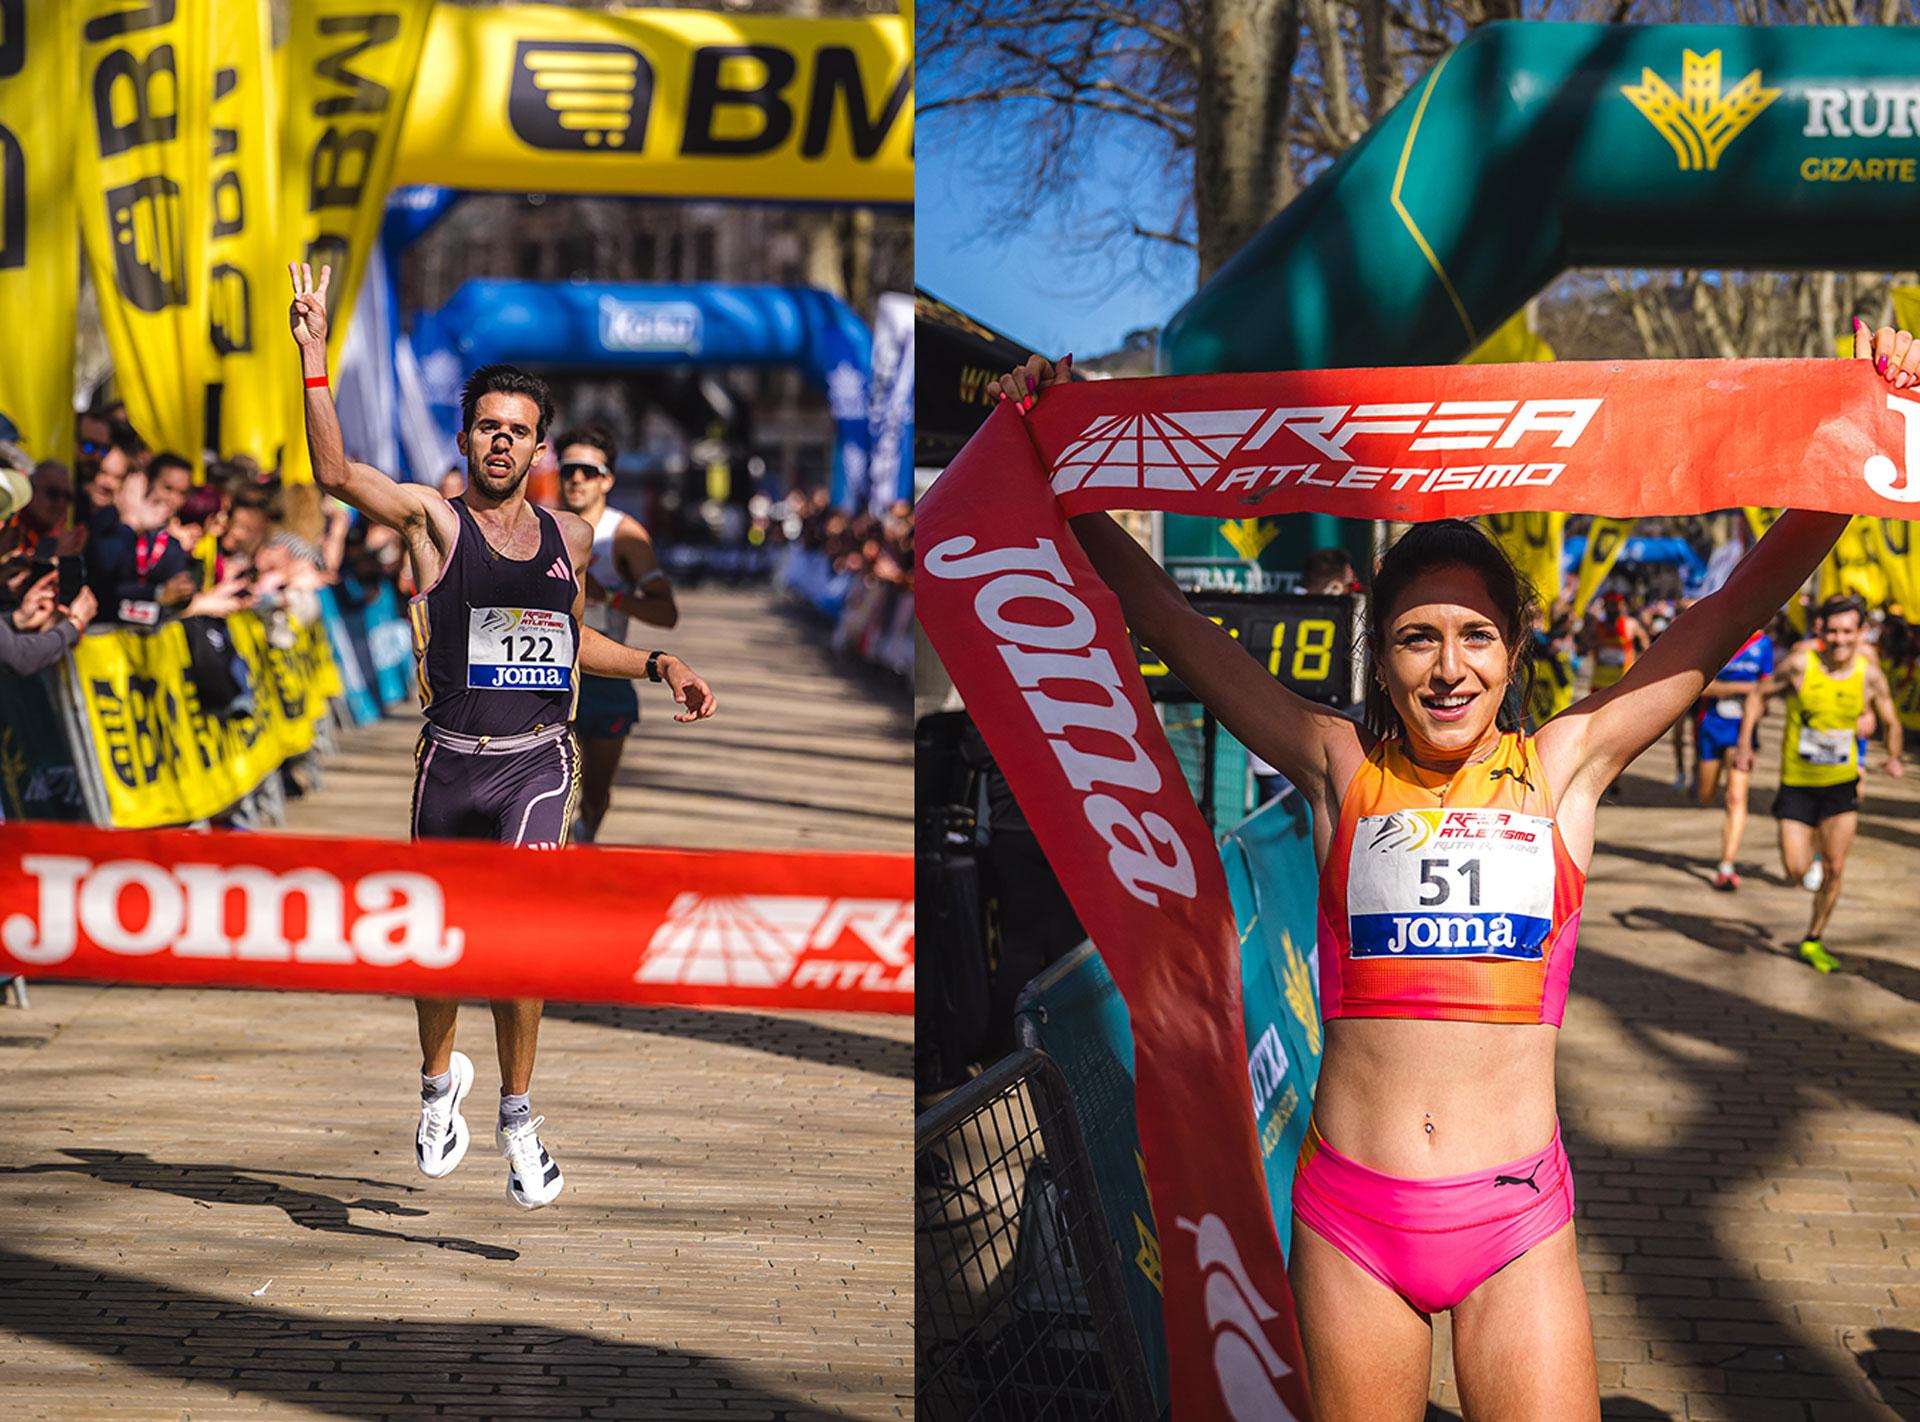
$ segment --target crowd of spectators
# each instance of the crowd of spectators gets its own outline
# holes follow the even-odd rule
[[[310,622],[320,616],[318,589],[381,566],[367,561],[365,532],[358,537],[358,559],[349,568],[350,510],[310,485],[288,486],[251,456],[209,460],[198,484],[190,461],[176,453],[149,449],[116,407],[79,416],[74,460],[29,460],[15,443],[0,441],[0,480],[15,479],[0,489],[0,652],[7,670],[24,673],[50,665],[92,624],[151,630],[177,620],[184,624],[207,709],[227,713],[250,708],[243,670],[222,633],[222,619],[246,609],[260,614],[275,645],[292,646],[291,617]],[[26,496],[8,500],[5,487]],[[384,575],[399,561],[395,549]]]
[[[825,490],[795,491],[782,504],[770,506],[763,515],[769,534],[786,545],[787,552],[777,580],[785,590],[834,620],[834,650],[910,677],[914,658],[913,617],[913,515],[910,503],[898,501],[883,514],[834,508]]]

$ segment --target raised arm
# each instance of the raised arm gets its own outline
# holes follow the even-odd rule
[[[1724,587],[1682,613],[1617,684],[1582,701],[1556,720],[1556,737],[1575,737],[1571,751],[1584,787],[1596,795],[1682,715],[1747,637],[1767,623],[1813,572],[1849,523],[1850,515],[1792,511],[1784,513],[1736,567]],[[1874,368],[1890,386],[1903,387],[1920,371],[1920,343],[1888,327],[1871,334],[1856,320],[1855,358],[1874,360]]]
[[[1165,661],[1230,733],[1299,786],[1318,810],[1329,808],[1336,789],[1336,764],[1351,770],[1363,751],[1356,723],[1283,687],[1237,640],[1191,606],[1169,575],[1108,515],[1096,512],[1071,519],[1072,529],[1098,575],[1118,597],[1131,632]],[[1056,367],[1039,355],[988,386],[990,391],[1025,405],[1041,391],[1069,378],[1070,356]]]
[[[326,303],[331,267],[323,264],[317,288],[308,263],[288,264],[295,291],[290,311],[290,327],[300,350],[308,446],[316,483],[377,522],[403,532],[417,529],[431,517],[430,501],[442,501],[438,492],[421,485],[399,483],[372,466],[348,461],[326,370],[328,319]]]

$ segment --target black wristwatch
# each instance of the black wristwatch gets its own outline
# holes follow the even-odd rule
[[[651,651],[646,664],[646,673],[649,680],[656,683],[662,682],[664,679],[659,669],[660,659],[668,654],[660,650]]]

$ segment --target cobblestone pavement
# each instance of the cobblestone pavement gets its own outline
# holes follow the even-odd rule
[[[480,1071],[468,1109],[475,1145],[453,1177],[429,1182],[411,1162],[418,1055],[411,1004],[389,999],[33,983],[31,1011],[0,1011],[0,1075],[7,1101],[0,1147],[0,1418],[459,1418],[882,1419],[911,1415],[910,1023],[906,1018],[548,1005],[533,1100],[568,1187],[556,1206],[528,1214],[508,1202],[486,1108],[497,1084],[485,1007],[464,1010],[461,1043]],[[654,700],[622,776],[608,838],[665,845],[908,848],[912,755],[903,693],[888,702],[833,669],[814,630],[767,609],[762,593],[692,592],[676,641],[722,696],[722,716],[704,727],[673,726]],[[404,837],[415,721],[399,718],[346,736],[320,790],[293,805],[289,829]]]
[[[1563,1131],[1576,1176],[1577,1221],[1607,1417],[1717,1422],[1723,1419],[1920,1419],[1920,933],[1920,786],[1871,773],[1853,857],[1827,942],[1845,971],[1823,978],[1796,958],[1811,895],[1782,881],[1770,816],[1778,753],[1757,772],[1738,893],[1710,889],[1719,851],[1720,813],[1688,806],[1664,784],[1672,759],[1664,743],[1642,759],[1623,784],[1625,804],[1603,807],[1557,1072]],[[1435,1360],[1434,1417],[1457,1415],[1444,1327]]]

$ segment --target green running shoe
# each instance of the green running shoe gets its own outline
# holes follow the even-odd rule
[[[1802,940],[1799,949],[1799,955],[1819,972],[1825,974],[1833,972],[1839,965],[1838,959],[1825,950],[1820,939],[1810,938]]]

